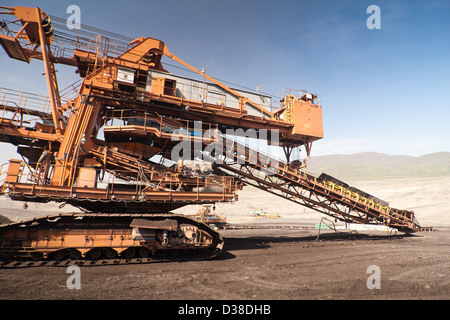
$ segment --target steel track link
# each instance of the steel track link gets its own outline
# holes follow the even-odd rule
[[[67,259],[59,261],[55,260],[37,260],[37,261],[21,259],[4,260],[0,260],[0,269],[24,268],[33,267],[68,267],[72,265],[76,265],[82,267],[93,267],[104,266],[121,265],[144,264],[162,262],[179,262],[196,261],[212,259],[220,255],[221,251],[217,250],[208,255],[207,254],[196,256],[191,255],[181,256],[160,257],[142,258],[135,258],[127,259],[121,258],[92,260],[84,259],[75,260]]]

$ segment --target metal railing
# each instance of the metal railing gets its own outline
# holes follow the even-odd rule
[[[23,92],[11,89],[5,88],[0,88],[0,106],[5,107],[20,108],[24,108],[36,111],[47,113],[51,113],[51,107],[50,100],[48,97],[41,95]]]
[[[133,172],[125,169],[107,169],[101,174],[102,169],[92,169],[97,171],[94,178],[90,181],[90,188],[104,189],[106,194],[112,194],[116,191],[125,191],[137,194],[141,194],[150,191],[182,192],[187,191],[198,193],[205,192],[201,189],[213,187],[217,189],[216,193],[230,193],[238,190],[238,184],[233,177],[227,176],[217,176],[213,175],[205,176],[197,175],[183,176],[178,173],[166,172],[156,180],[142,171]],[[46,162],[36,163],[28,163],[22,161],[17,172],[12,173],[15,177],[14,181],[8,181],[14,184],[30,184],[38,192],[39,188],[50,184],[51,174],[55,170],[55,165],[49,166]],[[0,186],[4,184],[8,175],[9,163],[0,165]],[[79,175],[71,187],[85,187],[83,178],[82,180]]]
[[[205,81],[201,81],[193,78],[182,77],[172,74],[166,74],[162,72],[158,72],[155,76],[149,79],[146,89],[150,89],[150,93],[160,93],[164,95],[172,96],[183,99],[206,103],[229,108],[240,109],[240,103],[239,98],[216,87],[215,85]],[[280,108],[279,101],[274,101],[273,97],[268,95],[261,96],[261,94],[255,91],[248,94],[241,92],[237,92],[246,99],[257,104],[269,112],[275,112]],[[162,76],[169,80],[176,80],[176,86],[169,86],[163,81],[157,81],[157,77]],[[258,115],[265,116],[263,112],[255,109],[253,112],[254,115]],[[249,104],[246,109],[251,110],[252,108]],[[264,97],[265,101],[261,101],[261,97]]]
[[[282,99],[289,95],[294,95],[297,99],[301,99],[303,97],[308,94],[311,95],[311,100],[313,104],[320,105],[320,95],[316,94],[314,94],[306,90],[302,89],[295,89],[284,87],[282,93]]]
[[[153,115],[143,110],[129,110],[123,109],[121,110],[109,110],[103,120],[103,127],[107,130],[121,131],[134,130],[149,132],[153,131],[156,134],[160,136],[165,135],[170,135],[172,140],[176,140],[188,138],[206,140],[210,142],[217,140],[218,125],[214,124],[191,120],[173,119],[156,114]]]
[[[6,178],[8,170],[9,164],[10,163],[5,163],[0,165],[0,186],[2,185]]]

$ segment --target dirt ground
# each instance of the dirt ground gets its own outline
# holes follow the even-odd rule
[[[314,224],[319,222],[319,216],[300,207],[295,217],[294,207],[282,207],[283,201],[277,202],[263,193],[255,193],[251,190],[234,205],[227,205],[220,208],[231,222],[243,224],[300,225],[311,227],[303,229],[248,229],[234,230],[228,229],[221,231],[225,243],[224,252],[221,257],[209,261],[167,262],[142,264],[80,267],[81,289],[69,289],[66,282],[71,275],[65,267],[38,267],[14,269],[0,269],[0,300],[17,299],[105,299],[109,300],[148,299],[164,300],[185,299],[255,300],[370,299],[423,299],[430,300],[450,298],[450,224],[448,204],[442,200],[442,195],[450,193],[450,178],[436,180],[384,182],[368,182],[364,184],[368,192],[373,191],[404,209],[413,208],[422,224],[435,226],[440,231],[419,233],[409,236],[398,234],[389,236],[386,231],[381,231],[321,230],[319,239]],[[22,209],[23,205],[2,200],[1,213],[13,219],[19,217],[32,217],[41,209],[30,203],[27,210]],[[263,205],[262,198],[266,201],[269,214],[277,203],[281,219],[256,220],[249,215],[249,209]],[[371,271],[371,265],[379,268],[380,288],[369,289],[367,284],[376,274]]]
[[[270,300],[285,299],[291,300],[308,299],[450,299],[450,258],[449,241],[450,229],[417,234],[413,236],[389,236],[383,233],[371,234],[338,233],[321,231],[320,238],[316,241],[317,231],[301,230],[257,230],[224,230],[223,235],[226,243],[225,252],[221,257],[208,261],[173,262],[112,266],[80,267],[81,289],[68,289],[66,283],[70,275],[65,267],[39,267],[15,269],[0,269],[0,299],[159,299],[163,300],[180,299],[219,299],[232,300],[251,299]],[[380,268],[380,288],[368,289],[367,281],[374,273],[367,273],[368,267],[374,265]]]

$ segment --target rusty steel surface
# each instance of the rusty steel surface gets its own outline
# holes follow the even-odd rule
[[[0,87],[0,141],[15,144],[23,160],[11,160],[9,166],[0,169],[1,193],[17,201],[54,202],[68,203],[89,212],[105,214],[105,219],[117,219],[109,214],[118,211],[126,213],[123,217],[130,237],[129,217],[146,213],[158,213],[169,215],[169,211],[190,204],[209,204],[238,201],[238,192],[245,184],[252,185],[346,222],[383,224],[406,232],[421,231],[412,211],[395,209],[375,201],[365,193],[308,174],[303,168],[289,164],[293,149],[303,145],[309,157],[313,142],[323,138],[322,108],[319,96],[303,90],[286,89],[276,107],[269,97],[231,88],[206,74],[173,54],[163,41],[148,37],[132,39],[87,27],[84,33],[89,36],[80,38],[75,32],[65,30],[64,20],[49,16],[39,8],[15,7],[2,7],[3,13],[14,18],[3,21],[0,27],[0,43],[10,58],[26,62],[36,59],[41,60],[44,66],[48,92],[48,98]],[[284,150],[287,159],[286,163],[237,142],[226,143],[219,132],[227,130],[252,130],[270,145],[277,142]],[[58,85],[55,63],[74,67],[81,78],[77,83],[61,90]],[[202,77],[202,82],[168,73],[161,60],[164,56]],[[61,249],[73,248],[89,232],[100,232],[99,226],[94,224],[79,234],[69,233]],[[211,86],[221,94],[220,99],[206,95],[205,85]],[[132,242],[122,246],[112,242],[107,246],[120,253],[123,248],[132,248]],[[69,229],[75,226],[75,219],[59,216],[62,220],[69,219]],[[42,228],[39,238],[49,225],[40,220]],[[278,133],[276,139],[265,135],[267,131]],[[10,232],[4,238],[13,240],[15,231]],[[93,249],[78,251],[83,257]],[[182,154],[174,152],[184,143]],[[188,220],[186,224],[199,227],[196,222]],[[0,228],[1,232],[7,230],[10,226]],[[191,159],[185,162],[186,152]]]
[[[251,185],[346,222],[365,224],[383,224],[397,229],[401,231],[410,232],[420,231],[421,227],[414,218],[414,212],[392,208],[386,203],[380,203],[367,195],[353,191],[328,180],[319,179],[308,173],[302,168],[298,169],[268,155],[264,154],[234,140],[231,145],[227,146],[224,150],[225,157],[219,166],[246,184]],[[257,159],[251,155],[258,154]]]
[[[81,261],[83,257],[95,260],[102,258],[115,259],[152,258],[146,262],[158,261],[160,256],[164,258],[166,253],[177,255],[185,255],[183,260],[189,257],[207,259],[217,256],[221,252],[223,245],[223,240],[219,234],[204,224],[182,216],[162,214],[61,214],[12,223],[0,226],[0,257],[3,261],[0,266],[16,265],[13,261],[24,260],[40,260],[44,258],[48,261],[54,260],[59,261],[69,259]],[[153,231],[145,233],[145,229],[150,229]]]

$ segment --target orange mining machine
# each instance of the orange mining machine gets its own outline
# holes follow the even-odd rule
[[[90,259],[178,257],[203,258],[216,256],[222,249],[223,241],[219,234],[205,224],[181,215],[174,215],[169,211],[191,204],[211,204],[238,200],[237,192],[245,185],[252,185],[346,222],[386,225],[407,232],[420,230],[412,211],[393,209],[385,202],[326,175],[315,177],[306,172],[304,166],[290,160],[294,148],[304,147],[308,156],[313,142],[323,137],[322,109],[318,95],[302,90],[285,89],[279,102],[264,93],[231,88],[193,67],[170,52],[164,42],[148,37],[132,39],[87,26],[72,30],[67,29],[64,19],[48,16],[41,8],[1,7],[0,44],[10,58],[29,63],[33,58],[43,61],[49,96],[37,95],[0,87],[0,141],[15,145],[22,159],[13,159],[2,168],[1,193],[14,200],[32,202],[59,202],[80,208],[85,213],[67,214],[51,214],[45,217],[0,226],[0,254],[3,259],[31,258],[39,260]],[[286,161],[278,159],[242,142],[236,137],[248,134],[284,149]],[[76,84],[59,90],[55,68],[57,64],[70,65],[81,78]],[[196,75],[196,79],[169,73],[161,61],[163,57],[170,59]]]

